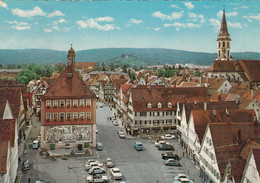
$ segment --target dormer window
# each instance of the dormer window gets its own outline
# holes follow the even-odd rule
[[[162,108],[162,104],[160,102],[157,104],[158,108]]]
[[[152,106],[151,103],[148,103],[147,106],[149,108],[153,107]]]
[[[172,103],[170,102],[168,102],[168,108],[172,108]]]

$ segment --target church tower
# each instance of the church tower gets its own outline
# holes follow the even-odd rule
[[[217,41],[218,45],[218,54],[216,60],[221,60],[225,61],[232,60],[232,58],[230,54],[230,43],[231,39],[229,34],[228,31],[226,19],[225,14],[225,10],[223,10],[223,15],[221,25],[220,33],[219,33]]]
[[[71,47],[69,51],[68,50],[67,59],[67,64],[70,65],[75,65],[75,57],[76,55],[74,49],[73,50],[72,45],[71,43]]]

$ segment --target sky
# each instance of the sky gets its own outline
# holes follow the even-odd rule
[[[213,53],[217,52],[217,37],[219,33],[223,9],[225,9],[228,26],[228,30],[232,40],[231,45],[231,52],[243,52],[247,51],[260,52],[260,1],[254,0],[248,1],[244,0],[224,1],[190,1],[170,0],[166,1],[162,0],[138,1],[116,0],[84,1],[60,0],[0,0],[0,49],[49,49],[67,51],[72,43],[75,51],[99,48],[163,48],[183,50],[199,52],[208,52]]]

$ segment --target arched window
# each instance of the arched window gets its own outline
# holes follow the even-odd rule
[[[147,106],[149,108],[153,107],[152,106],[151,103],[148,103]]]
[[[172,108],[172,103],[170,102],[168,102],[168,108]]]
[[[221,44],[220,41],[218,46],[220,49],[221,45]]]
[[[225,42],[223,42],[223,47],[225,47]]]
[[[159,102],[157,106],[159,107],[157,108],[162,108],[162,104]]]
[[[227,50],[227,57],[231,56],[230,55],[229,50]]]
[[[229,42],[227,42],[227,46],[229,49]]]
[[[220,58],[220,50],[218,53],[218,54]]]

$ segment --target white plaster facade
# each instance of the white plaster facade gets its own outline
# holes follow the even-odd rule
[[[217,92],[222,93],[227,93],[230,89],[232,86],[232,84],[227,80],[225,80],[217,90]]]
[[[260,182],[260,178],[259,173],[257,169],[255,159],[253,153],[251,153],[249,158],[249,162],[248,160],[245,168],[243,176],[241,183],[256,183]]]
[[[238,72],[216,72],[208,71],[208,77],[211,78],[223,78],[227,79],[231,81],[237,81],[244,82],[244,81]]]
[[[220,173],[217,162],[214,146],[212,137],[209,126],[208,124],[202,141],[200,152],[199,151],[200,161],[201,175],[204,180],[204,181],[208,183],[210,180],[214,183],[219,183],[221,182],[220,179],[221,178]]]

